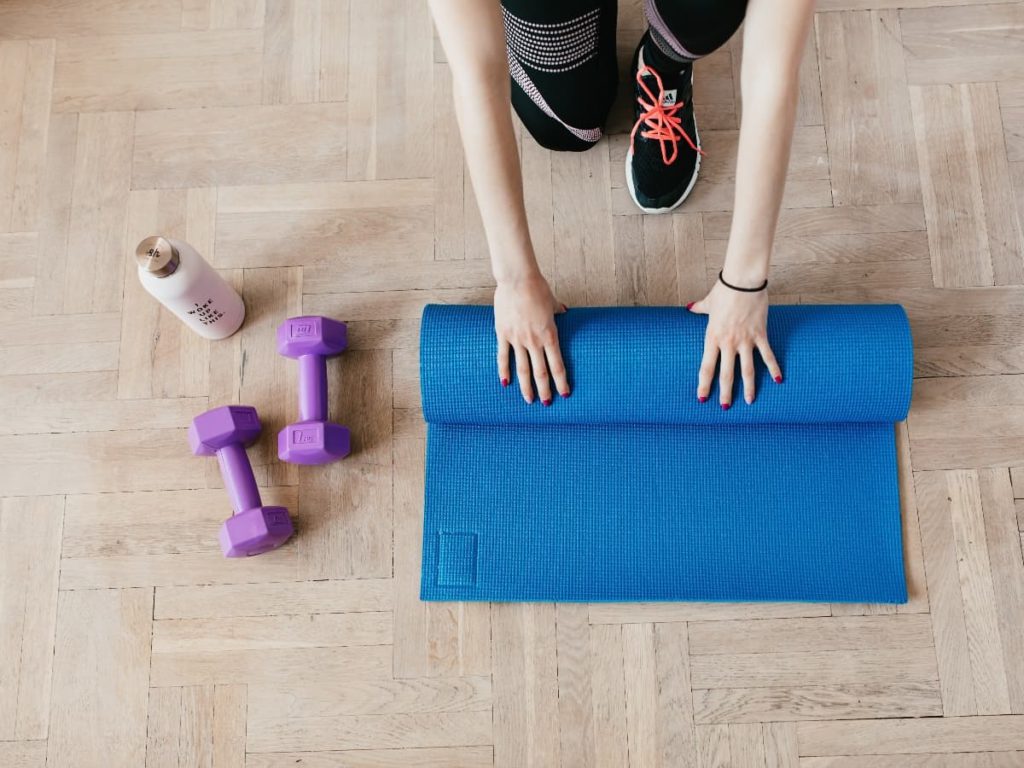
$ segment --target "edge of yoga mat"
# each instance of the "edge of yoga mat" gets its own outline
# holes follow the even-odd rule
[[[900,379],[889,391],[890,401],[878,403],[888,420],[870,423],[731,425],[716,413],[711,423],[663,425],[575,424],[571,421],[609,415],[592,389],[568,424],[550,418],[551,409],[529,411],[514,387],[469,394],[469,409],[503,397],[513,410],[484,414],[490,425],[450,424],[438,419],[437,386],[451,377],[428,378],[439,371],[424,372],[424,413],[429,423],[421,598],[427,600],[565,601],[572,602],[691,600],[699,601],[906,602],[906,594],[893,422],[907,413],[912,365],[909,329],[901,307],[868,308],[891,325],[889,348],[877,350],[873,361],[884,375]],[[751,521],[741,518],[751,499],[725,500],[721,509],[701,510],[692,532],[678,528],[687,518],[685,509],[656,521],[650,539],[636,533],[652,513],[628,520],[602,510],[574,547],[570,527],[588,519],[573,511],[560,521],[557,496],[543,500],[543,511],[520,504],[519,489],[543,497],[545,489],[565,494],[580,491],[599,503],[615,494],[615,487],[595,491],[587,487],[615,477],[628,485],[646,469],[595,471],[585,463],[574,471],[583,474],[583,489],[564,478],[544,482],[528,472],[524,478],[502,473],[488,450],[512,451],[522,461],[542,462],[555,454],[570,464],[592,453],[596,461],[604,461],[602,439],[644,456],[645,464],[665,462],[662,449],[650,450],[653,433],[680,454],[653,470],[646,482],[665,486],[655,492],[655,507],[666,507],[660,494],[687,490],[665,481],[674,460],[700,461],[704,444],[739,439],[724,451],[754,449],[754,458],[764,459],[799,444],[803,462],[821,462],[825,476],[808,475],[795,483],[808,498],[835,499],[828,475],[850,488],[844,495],[856,514],[819,519],[804,508],[799,532],[788,528],[785,519],[768,518],[774,525],[751,535]],[[474,366],[482,353],[493,368],[493,320],[487,307],[442,307],[455,326],[432,326],[425,310],[421,363],[429,359],[435,342],[430,333],[444,331],[443,366]],[[645,315],[661,328],[671,316],[669,338],[687,325],[702,331],[705,319],[662,308],[574,310],[585,323],[615,314]],[[851,348],[842,353],[864,362],[864,339],[879,340],[849,327]],[[585,334],[569,332],[565,352],[568,366],[589,342]],[[697,545],[683,566],[669,560],[675,543]],[[850,308],[802,308],[794,312],[849,317]],[[777,316],[768,323],[775,349],[785,349],[793,337],[778,338]],[[847,397],[856,392],[832,385],[823,389],[824,398]],[[793,366],[795,346],[779,362]],[[826,539],[833,529],[845,532],[835,543]],[[785,408],[777,403],[770,418],[780,418]],[[680,422],[691,418],[676,411],[668,417]],[[457,331],[462,316],[468,321],[465,333]],[[877,503],[889,511],[869,515]],[[553,432],[576,434],[576,443]],[[713,528],[721,514],[724,534]],[[799,380],[797,365],[786,382]],[[771,491],[772,481],[772,473],[762,474]],[[763,555],[744,554],[744,549],[765,551]],[[807,563],[799,551],[807,547]]]

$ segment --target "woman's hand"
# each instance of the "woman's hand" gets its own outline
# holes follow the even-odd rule
[[[523,398],[530,404],[534,399],[533,381],[536,381],[537,393],[545,407],[552,404],[551,378],[563,398],[570,395],[566,369],[561,356],[554,314],[566,311],[565,305],[556,300],[546,280],[540,274],[529,278],[498,283],[494,299],[495,322],[498,345],[498,368],[502,386],[508,386],[511,380],[510,363],[510,351],[515,354],[516,372]]]
[[[736,360],[739,356],[745,401],[749,404],[753,402],[756,394],[754,352],[758,350],[776,384],[782,382],[782,374],[767,339],[767,324],[768,302],[767,290],[752,292],[736,291],[717,281],[705,298],[688,306],[691,312],[708,315],[709,319],[705,337],[703,357],[699,372],[697,395],[700,402],[705,402],[710,394],[716,363],[721,358],[719,381],[719,397],[721,408],[728,409],[731,405]]]

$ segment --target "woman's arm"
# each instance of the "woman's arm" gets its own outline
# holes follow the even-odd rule
[[[737,163],[734,210],[723,270],[724,281],[740,287],[756,287],[765,282],[785,183],[799,90],[799,68],[814,7],[814,0],[749,0],[745,23],[741,78],[743,106]],[[697,398],[708,398],[717,360],[721,356],[719,398],[723,408],[731,405],[736,356],[740,361],[745,400],[750,403],[755,397],[754,350],[759,351],[776,382],[781,382],[781,372],[768,343],[766,332],[768,301],[767,291],[748,293],[734,291],[718,281],[705,298],[691,306],[691,311],[710,314],[703,358],[699,376]]]
[[[489,248],[496,282],[495,307],[499,376],[503,385],[510,383],[510,351],[515,353],[517,376],[524,399],[533,402],[533,378],[541,401],[549,405],[552,397],[550,380],[553,376],[559,392],[567,397],[569,389],[553,316],[564,308],[555,298],[537,263],[529,233],[523,197],[522,180],[510,107],[510,83],[500,3],[474,0],[430,0],[431,10],[452,71],[454,100],[462,141]]]

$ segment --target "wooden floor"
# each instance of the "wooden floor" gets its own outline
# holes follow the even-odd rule
[[[447,66],[421,0],[0,0],[0,434],[0,765],[155,768],[693,766],[837,768],[1006,768],[1024,765],[1024,233],[1024,4],[917,0],[821,0],[802,73],[800,114],[771,278],[778,302],[902,302],[912,316],[917,376],[910,420],[897,428],[911,598],[907,605],[426,605],[417,601],[424,441],[417,381],[417,319],[424,302],[487,302],[492,289],[481,226],[461,156]],[[698,112],[707,159],[693,197],[674,216],[638,216],[622,183],[629,105],[619,98],[608,139],[586,154],[552,154],[521,140],[528,208],[539,257],[560,298],[572,305],[681,303],[699,297],[723,259],[729,225],[739,116],[739,39],[696,66]],[[251,453],[266,500],[291,508],[300,534],[280,551],[240,562],[222,559],[214,537],[229,508],[214,462],[190,456],[184,433],[193,414],[231,401],[258,405],[267,431]],[[295,366],[274,352],[273,328],[300,310],[348,320],[353,348],[331,367],[332,409],[354,432],[355,454],[330,468],[298,468],[276,461],[274,434],[296,414]],[[136,241],[156,232],[188,239],[247,297],[249,320],[235,338],[211,345],[189,334],[140,290],[130,255]],[[620,13],[620,53],[627,58],[643,26],[638,0],[626,0]]]

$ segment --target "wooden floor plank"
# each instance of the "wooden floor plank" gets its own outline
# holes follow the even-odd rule
[[[396,715],[414,713],[471,712],[490,712],[492,700],[490,676],[466,677],[448,677],[350,680],[343,686],[336,685],[330,680],[304,680],[250,684],[248,688],[250,709],[257,716],[271,717],[286,711],[289,716],[308,718],[363,715]]]
[[[44,768],[46,761],[46,743],[43,739],[36,741],[0,741],[0,761],[10,768]]]
[[[624,676],[628,683],[625,690],[625,708],[629,764],[630,768],[661,764],[658,743],[658,691],[659,685],[655,655],[654,624],[631,624],[623,627],[622,633]]]
[[[58,576],[65,507],[65,498],[58,496],[0,500],[0,682],[0,741],[23,741],[45,739],[48,733],[57,609]],[[34,748],[26,747],[26,755],[32,753]]]
[[[420,151],[422,146],[431,146],[433,126],[432,113],[432,39],[426,4],[412,0],[387,0],[379,5],[350,4],[349,80],[347,93],[349,106],[348,125],[350,140],[347,162],[348,179],[417,178],[431,175],[432,153]],[[400,119],[402,130],[395,131],[388,115]],[[389,94],[387,101],[379,98],[381,92]]]
[[[1020,632],[1020,617],[1024,616],[1024,561],[1018,529],[1009,474],[1006,469],[982,469],[978,471],[987,550],[993,586],[993,608],[998,626],[999,648],[1003,658],[998,663],[1006,677],[1009,711],[1018,714],[1024,713],[1024,666],[1018,662],[1024,655],[1024,633]]]
[[[493,657],[497,662],[492,672],[494,689],[493,724],[494,757],[496,766],[551,766],[560,764],[560,749],[556,647],[555,606],[548,604],[495,604],[491,606]]]
[[[596,757],[594,731],[594,701],[591,651],[591,635],[586,605],[560,604],[556,608],[558,703],[560,754],[564,756],[563,763],[569,761],[582,766],[593,766],[597,762]]]
[[[996,608],[992,573],[988,551],[983,508],[977,471],[947,473],[947,489],[951,498],[950,506],[954,542],[957,558],[973,682],[979,714],[1003,714],[1009,712],[1008,688],[1003,660],[998,613]]]
[[[660,764],[664,766],[697,766],[697,747],[693,724],[695,719],[692,700],[688,637],[688,627],[682,624],[673,623],[669,624],[656,624],[654,628],[657,680],[657,736]]]
[[[829,685],[779,686],[736,688],[694,689],[694,720],[699,723],[727,723],[826,720],[898,717],[940,717],[943,713],[941,697],[937,681],[907,683],[871,684],[848,683]]]
[[[1024,76],[1024,67],[1017,53],[1024,38],[1024,16],[1019,3],[939,3],[943,7],[906,9],[899,13],[903,30],[904,58],[908,81],[918,84],[972,82],[1019,79]]]
[[[319,752],[304,751],[291,753],[248,754],[245,768],[292,768],[298,760],[309,768],[336,768],[340,766],[355,768],[401,768],[412,764],[420,768],[490,768],[493,764],[493,755],[491,746],[475,747],[410,748],[400,749],[377,749]]]
[[[392,603],[391,581],[386,579],[368,580],[299,582],[274,584],[243,584],[157,588],[154,619],[265,616],[286,614],[349,612],[390,610]]]
[[[432,230],[434,193],[429,184],[416,180],[263,184],[220,187],[217,203],[217,241],[216,266],[226,268],[244,267],[323,266],[324,270],[342,270],[341,275],[370,266],[364,257],[369,248],[386,255],[389,262],[428,261],[433,253]],[[334,291],[367,290],[340,280]],[[311,293],[331,292],[313,280]]]
[[[48,127],[46,151],[46,163],[41,182],[41,192],[38,220],[39,233],[37,251],[47,253],[47,259],[36,259],[36,271],[32,296],[32,312],[35,316],[64,313],[65,297],[64,288],[68,262],[68,243],[73,185],[67,183],[68,172],[76,165],[79,119],[77,114],[52,115]]]
[[[189,766],[209,766],[213,768],[242,768],[245,763],[244,745],[245,741],[246,687],[241,685],[223,685],[219,686],[200,686],[151,688],[149,692],[149,719],[147,737],[146,768]]]
[[[912,754],[935,752],[1018,751],[1024,748],[1024,717],[1012,715],[947,718],[860,720],[837,722],[808,722],[797,724],[800,756]]]
[[[683,622],[687,621],[813,617],[830,615],[829,606],[822,604],[720,603],[592,603],[590,607],[590,620],[592,624],[625,624],[655,622]]]
[[[924,199],[935,284],[942,287],[988,286],[1024,283],[1024,232],[1015,206],[1007,161],[996,87],[992,83],[913,87],[911,94],[924,194]]]
[[[476,712],[386,715],[376,716],[344,716],[324,718],[282,718],[276,715],[265,721],[251,717],[246,749],[249,754],[265,752],[357,750],[386,748],[397,749],[410,749],[424,747],[452,747],[489,745],[491,737],[491,712]]]
[[[47,766],[117,765],[140,766],[145,762],[153,591],[148,589],[61,592],[58,605],[56,643],[54,657],[52,710],[47,748]]]
[[[154,652],[167,653],[179,651],[220,651],[374,645],[390,645],[393,637],[391,612],[362,612],[358,613],[291,615],[205,619],[162,620],[154,622],[152,645]]]
[[[58,493],[96,493],[141,490],[169,490],[195,487],[197,470],[194,457],[182,449],[187,443],[184,429],[143,430],[115,432],[89,432],[48,435],[23,434],[16,445],[0,450],[0,485],[6,494],[19,495]],[[113,455],[123,458],[116,464],[112,464],[103,457]]]
[[[757,620],[694,621],[689,624],[689,652],[692,656],[744,653],[778,653],[790,651],[804,652],[846,650],[916,648],[931,649],[933,641],[929,616],[919,614],[902,616],[881,616],[768,619]]]
[[[816,21],[824,119],[827,132],[834,204],[838,206],[917,202],[921,196],[921,183],[912,141],[913,129],[906,81],[903,74],[899,15],[894,11],[853,11],[819,14]]]
[[[157,0],[141,0],[137,2],[112,4],[103,0],[87,0],[70,8],[60,0],[14,0],[5,3],[0,11],[0,28],[3,38],[41,38],[57,36],[70,36],[102,32],[122,34],[141,33],[151,30],[155,27],[176,28],[180,21],[181,9],[166,5]]]
[[[72,183],[73,188],[67,239],[68,258],[74,260],[74,269],[65,273],[63,311],[73,313],[119,311],[121,307],[121,285],[118,279],[123,263],[125,223],[132,169],[132,152],[135,117],[131,112],[82,113],[78,120],[77,148]]]
[[[972,680],[964,607],[957,567],[955,543],[950,513],[952,498],[949,493],[947,478],[943,472],[924,472],[915,474],[915,483],[922,536],[922,540],[931,615],[944,716],[977,714],[977,701]]]
[[[798,764],[803,768],[1016,768],[1024,757],[1024,752],[1003,752],[970,753],[960,752],[937,753],[914,755],[881,755],[834,757],[816,757],[802,758]]]
[[[345,103],[223,107],[144,111],[137,114],[131,181],[132,189],[174,188],[225,185],[302,182],[312,176],[321,180],[336,180],[344,178],[346,151],[345,123],[347,112]]]
[[[591,647],[592,669],[591,687],[594,699],[593,725],[594,731],[594,765],[609,768],[617,768],[628,765],[628,746],[626,728],[625,694],[627,683],[625,676],[623,658],[622,629],[619,625],[593,625],[591,629]]]
[[[0,69],[6,73],[4,83],[0,88],[0,171],[0,232],[28,232],[36,229],[41,198],[40,182],[46,161],[47,129],[50,117],[51,88],[54,64],[54,42],[50,40],[0,41]]]
[[[864,683],[889,684],[900,682],[925,682],[936,679],[935,658],[917,649],[902,649],[859,651],[819,651],[809,652],[789,651],[777,653],[727,654],[696,656],[690,661],[693,688],[727,688],[773,686],[836,685]]]
[[[555,262],[551,280],[553,290],[561,301],[573,306],[612,304],[615,298],[615,274],[612,250],[612,230],[609,216],[611,202],[608,179],[611,172],[606,151],[584,153],[565,153],[552,156],[552,200],[575,198],[578,205],[553,208]]]
[[[322,36],[321,32],[322,10],[321,3],[310,0],[266,0],[263,24],[262,97],[264,104],[284,104],[307,103],[318,100]]]
[[[305,682],[320,680],[342,686],[351,680],[376,680],[384,677],[390,670],[390,648],[386,646],[353,646],[349,647],[307,648],[292,648],[287,653],[267,654],[262,649],[222,651],[170,651],[153,654],[150,681],[154,687],[211,685],[215,684]]]
[[[215,106],[234,106],[258,103],[260,98],[260,61],[263,37],[259,30],[171,31],[148,30],[148,34],[109,34],[64,38],[57,44],[53,100],[55,110],[69,112],[134,110]]]

